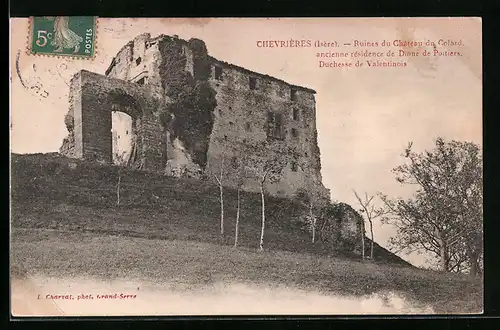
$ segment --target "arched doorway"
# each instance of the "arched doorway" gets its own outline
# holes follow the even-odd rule
[[[109,100],[111,107],[111,136],[112,140],[111,149],[111,159],[112,163],[117,165],[132,166],[136,165],[140,140],[138,136],[141,130],[141,122],[142,114],[136,100],[128,94],[122,93],[116,91],[109,94]]]
[[[120,111],[112,111],[112,158],[113,164],[120,165],[129,165],[132,161],[136,139],[134,129],[134,121],[131,115]]]
[[[159,100],[151,96],[144,90],[138,88],[137,84],[110,78],[82,70],[72,84],[70,108],[73,113],[74,121],[74,157],[104,164],[112,164],[118,160],[113,154],[124,154],[124,158],[129,161],[126,165],[134,168],[156,172],[164,171],[164,162],[162,156],[163,132],[156,112],[159,106]],[[112,113],[116,111],[125,114]]]

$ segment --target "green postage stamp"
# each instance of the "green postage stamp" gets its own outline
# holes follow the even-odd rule
[[[41,17],[30,17],[30,38],[28,47],[30,54],[65,56],[70,56],[84,58],[92,58],[95,52],[96,30],[97,19],[93,16],[45,16]]]

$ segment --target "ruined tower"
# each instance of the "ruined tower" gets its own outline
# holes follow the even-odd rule
[[[125,45],[116,55],[104,75],[83,71],[76,74],[72,81],[70,92],[70,109],[66,118],[66,124],[70,133],[63,143],[60,151],[68,156],[116,163],[116,154],[122,149],[127,164],[143,169],[177,176],[210,177],[212,173],[218,173],[224,159],[226,170],[225,186],[235,186],[238,182],[235,171],[231,170],[231,164],[252,152],[251,146],[264,141],[264,150],[258,150],[258,157],[271,157],[284,150],[294,149],[294,157],[284,167],[280,180],[267,186],[268,193],[291,198],[300,188],[329,200],[329,191],[322,185],[320,156],[317,140],[315,90],[290,84],[282,80],[215,59],[209,55],[204,42],[198,39],[184,40],[174,36],[161,35],[153,39],[149,34],[142,34]],[[256,191],[258,187],[257,181],[247,177],[243,183],[243,190]],[[118,134],[113,127],[119,121],[122,132]]]

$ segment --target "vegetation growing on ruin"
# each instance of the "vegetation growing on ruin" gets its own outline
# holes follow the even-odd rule
[[[211,67],[208,54],[208,51],[204,42],[199,39],[193,38],[188,41],[188,46],[193,52],[194,76],[196,80],[206,81],[209,79],[211,72]]]
[[[314,156],[316,161],[314,165],[315,166],[317,171],[320,172],[321,170],[320,151],[318,143],[318,133],[316,129],[315,128],[313,138],[313,142],[312,144],[313,148],[312,152]]]
[[[64,118],[64,122],[67,129],[69,133],[72,133],[74,128],[74,122],[73,111],[68,111],[65,116]]]
[[[64,118],[64,122],[68,132],[68,134],[63,140],[62,144],[60,148],[60,152],[65,155],[70,156],[74,156],[74,149],[75,139],[73,129],[74,131],[74,120],[73,113],[72,111],[68,111],[65,116]]]
[[[163,55],[163,59],[160,65],[160,76],[168,99],[165,111],[159,115],[163,125],[170,133],[172,140],[178,138],[183,142],[186,149],[194,162],[204,168],[207,161],[207,153],[214,120],[214,110],[217,105],[215,94],[208,81],[210,74],[210,65],[205,45],[201,40],[191,39],[188,43],[193,50],[193,61],[194,75],[185,70],[187,63],[187,58],[183,53],[182,44],[165,38],[159,43],[160,50]]]
[[[322,240],[328,241],[332,239],[339,243],[339,247],[345,249],[352,250],[355,246],[360,244],[360,237],[352,235],[353,236],[346,236],[339,239],[341,234],[340,231],[342,222],[352,217],[355,222],[358,227],[362,227],[363,219],[356,210],[355,210],[348,204],[340,202],[341,203],[333,203],[323,208],[321,214],[320,226],[319,230]],[[364,228],[358,228],[357,233],[362,229],[364,234]],[[334,239],[336,235],[338,239]]]
[[[326,244],[331,244],[338,249],[352,251],[361,245],[361,238],[359,234],[349,233],[342,234],[342,227],[347,225],[348,222],[354,221],[358,228],[357,233],[361,232],[363,225],[363,219],[361,215],[349,205],[341,202],[337,202],[319,205],[310,204],[310,198],[307,192],[299,190],[294,197],[294,201],[300,205],[304,205],[306,209],[297,207],[294,211],[295,219],[301,223],[304,230],[312,231],[311,222],[311,218],[314,218],[314,230],[318,236],[316,240]]]

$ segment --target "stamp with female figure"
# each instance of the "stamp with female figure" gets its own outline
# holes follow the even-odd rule
[[[92,58],[95,52],[96,28],[96,17],[90,16],[46,16],[42,17],[30,17],[31,26],[29,46],[29,53],[32,54],[81,57],[86,58]]]

